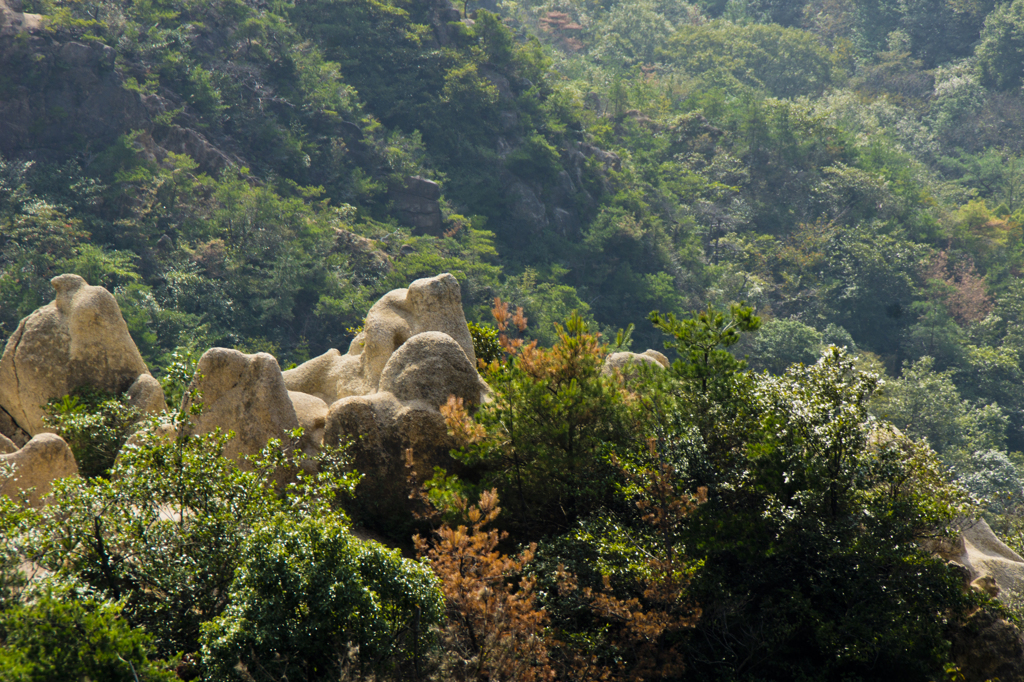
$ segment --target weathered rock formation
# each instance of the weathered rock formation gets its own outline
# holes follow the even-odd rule
[[[450,274],[414,281],[408,289],[393,290],[381,298],[369,311],[363,329],[344,356],[334,349],[282,374],[274,357],[266,354],[249,355],[218,347],[205,353],[197,365],[197,378],[189,390],[198,392],[204,408],[187,426],[202,434],[218,428],[237,433],[225,448],[225,455],[244,465],[246,456],[259,451],[270,438],[287,439],[287,431],[302,425],[305,434],[299,444],[310,467],[319,446],[351,442],[356,468],[364,474],[358,497],[382,516],[408,514],[408,492],[405,452],[412,449],[416,471],[429,476],[435,464],[451,464],[446,455],[452,444],[439,409],[453,394],[472,410],[489,390],[476,371],[472,342],[462,309],[459,284]],[[283,483],[289,472],[281,472],[279,477]],[[183,406],[188,411],[190,397]]]
[[[23,448],[8,454],[0,454],[0,465],[12,465],[13,473],[7,478],[0,477],[0,494],[16,499],[24,491],[28,491],[30,505],[38,507],[44,503],[51,490],[52,480],[78,474],[78,468],[72,453],[66,442],[57,435],[45,433],[34,436]]]
[[[287,447],[290,439],[289,432],[300,425],[292,399],[286,387],[277,360],[267,353],[245,354],[233,349],[214,348],[207,351],[197,363],[196,376],[184,399],[183,411],[188,414],[194,393],[203,406],[199,414],[190,417],[190,424],[181,424],[180,429],[191,429],[195,433],[209,433],[219,428],[223,432],[233,431],[235,436],[226,443],[223,454],[243,467],[249,466],[247,456],[257,453],[272,439],[280,439]],[[312,454],[315,448],[308,436],[304,436],[299,446]],[[277,474],[277,483],[284,483],[290,477],[290,472],[282,471]],[[298,402],[304,406],[310,402],[301,397]]]
[[[641,354],[629,352],[621,352],[609,354],[606,358],[601,371],[602,375],[608,376],[613,374],[626,372],[630,365],[644,364],[666,369],[671,365],[665,355],[654,349],[650,349]]]
[[[453,466],[447,452],[454,446],[439,408],[452,396],[461,399],[466,407],[472,409],[478,405],[487,388],[461,346],[446,333],[432,331],[418,334],[407,341],[391,356],[382,372],[378,391],[370,395],[345,397],[331,405],[326,427],[325,442],[331,445],[351,439],[355,468],[365,474],[359,488],[360,503],[366,512],[380,519],[408,514],[409,507],[407,479],[414,469],[420,482],[431,475],[436,465]],[[406,461],[406,450],[412,451],[412,461]]]
[[[345,356],[334,349],[282,375],[298,414],[307,414],[306,432],[320,433],[320,417],[324,415],[323,442],[331,446],[351,439],[356,468],[366,475],[359,488],[359,498],[383,516],[408,511],[406,451],[412,449],[414,468],[420,474],[430,475],[435,464],[453,464],[446,456],[451,444],[439,407],[452,395],[461,398],[469,409],[479,404],[488,389],[477,373],[475,354],[462,308],[459,284],[449,273],[413,282],[408,289],[397,289],[383,296],[368,312],[362,332],[353,340]]]
[[[976,582],[984,577],[994,579],[1001,595],[1021,595],[1024,591],[1024,559],[1000,540],[983,519],[961,521],[959,535],[955,541],[936,542],[930,543],[925,547],[948,561],[953,561],[964,566],[969,573],[968,582]]]
[[[55,300],[24,318],[8,341],[0,362],[0,407],[22,431],[34,436],[47,430],[43,423],[43,407],[48,400],[64,396],[79,386],[89,385],[118,394],[128,391],[132,405],[154,413],[165,408],[162,390],[150,374],[130,335],[115,299],[105,288],[89,285],[79,275],[65,274],[51,280],[56,293]],[[17,434],[4,433],[14,441]]]
[[[365,395],[377,392],[382,372],[394,352],[411,337],[426,331],[440,331],[453,338],[475,367],[475,357],[471,338],[461,304],[461,293],[457,279],[446,273],[436,277],[416,280],[406,289],[397,289],[386,294],[368,311],[363,330],[351,343],[347,354],[341,355],[335,348],[283,374],[288,390],[314,395],[329,404],[347,396]]]

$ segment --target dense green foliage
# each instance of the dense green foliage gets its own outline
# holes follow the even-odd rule
[[[62,437],[72,450],[81,475],[86,478],[106,473],[114,463],[117,455],[135,429],[140,417],[137,410],[126,404],[124,400],[89,386],[83,386],[59,400],[51,400],[46,407],[50,414],[43,420]]]
[[[152,637],[143,631],[134,628],[120,617],[121,605],[84,594],[77,594],[74,589],[37,588],[37,593],[32,600],[0,612],[0,680],[7,682],[43,682],[60,679],[68,680],[89,679],[117,682],[154,682],[178,679],[169,665],[162,661],[153,661]]]
[[[222,615],[204,625],[204,660],[211,680],[235,680],[240,662],[254,679],[271,681],[299,677],[305,681],[336,680],[347,670],[355,679],[398,666],[397,676],[408,662],[407,676],[420,676],[416,669],[429,641],[429,631],[440,621],[441,601],[434,576],[426,569],[375,543],[363,543],[352,537],[346,524],[337,519],[307,518],[298,521],[279,515],[257,528],[241,547],[243,559],[229,591],[230,604]]]

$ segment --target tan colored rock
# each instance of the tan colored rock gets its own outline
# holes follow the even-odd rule
[[[56,292],[55,300],[23,319],[7,344],[0,362],[0,405],[19,427],[32,436],[45,431],[43,407],[48,400],[61,397],[80,386],[89,385],[118,394],[130,389],[148,370],[131,337],[114,297],[104,288],[89,285],[78,275],[66,274],[50,280]],[[145,394],[148,409],[157,410],[163,408],[163,395],[155,381],[143,380],[136,394]]]
[[[627,352],[612,353],[607,356],[601,370],[601,374],[607,376],[617,373],[622,374],[632,365],[641,365],[645,364],[663,369],[669,366],[667,358],[656,350],[649,350],[642,354]]]
[[[167,410],[164,393],[161,384],[151,375],[146,373],[139,376],[127,390],[127,400],[129,405],[146,414],[155,414]]]
[[[971,572],[971,578],[973,582],[986,577],[993,578],[1003,594],[1021,594],[1024,589],[1024,559],[999,539],[983,519],[963,523],[958,544],[962,552],[961,556],[954,559],[966,566]]]
[[[662,353],[653,349],[649,349],[640,355],[651,358],[658,362],[661,366],[667,369],[670,368],[671,364],[668,358]]]
[[[329,407],[326,402],[315,396],[303,393],[289,391],[288,395],[292,403],[299,425],[304,431],[304,439],[308,440],[315,448],[319,448],[323,442]]]
[[[363,331],[352,341],[348,353],[343,355],[334,349],[283,374],[289,390],[311,394],[330,404],[344,397],[373,394],[378,391],[381,375],[392,354],[409,339],[424,332],[435,331],[442,332],[455,339],[475,368],[475,357],[471,338],[462,308],[460,286],[452,275],[445,273],[436,277],[416,280],[406,289],[393,290],[381,298],[368,312]]]
[[[350,395],[361,395],[363,388],[360,353],[362,349],[360,333],[351,343],[349,352],[345,355],[332,348],[322,355],[312,359],[295,368],[284,372],[284,380],[289,390],[314,396],[329,404],[340,398]]]
[[[956,539],[942,538],[931,539],[921,544],[925,549],[947,561],[963,566],[966,573],[965,581],[969,587],[986,591],[994,597],[998,595],[1005,599],[1011,596],[1024,594],[1024,559],[999,539],[983,519],[960,521],[960,531]]]
[[[357,503],[362,505],[364,514],[379,521],[407,522],[415,503],[409,500],[410,487],[408,479],[414,471],[419,483],[430,477],[435,466],[442,465],[451,470],[456,463],[447,454],[454,445],[439,409],[451,395],[461,399],[468,409],[476,408],[488,389],[459,343],[446,334],[439,332],[425,332],[412,337],[393,354],[381,373],[378,392],[367,396],[349,396],[332,404],[328,416],[324,443],[333,445],[350,440],[355,468],[365,475],[357,491]],[[412,460],[407,462],[406,451],[412,449]]]
[[[288,442],[288,432],[298,426],[299,422],[276,358],[266,353],[244,354],[239,351],[225,348],[211,348],[201,357],[196,368],[196,377],[184,399],[183,410],[187,413],[191,405],[191,394],[197,390],[204,409],[199,414],[191,417],[191,426],[195,433],[209,433],[219,428],[224,432],[233,431],[236,435],[226,443],[223,454],[244,467],[249,463],[246,456],[260,452],[268,441],[275,438]]]
[[[466,354],[461,346],[448,334],[435,330],[414,335],[392,355],[381,373],[379,391],[393,394],[400,402],[421,401],[436,410],[452,395],[463,399],[468,407],[477,405],[487,388],[476,370],[474,357]]]
[[[50,492],[52,481],[69,476],[78,474],[78,468],[71,450],[65,441],[55,434],[44,433],[35,436],[22,448],[13,453],[0,455],[0,463],[13,465],[13,474],[4,480],[0,480],[0,494],[16,499],[22,491],[29,491],[29,503],[35,507],[41,506]]]
[[[2,434],[0,434],[0,454],[9,454],[15,452],[20,448],[11,440]]]

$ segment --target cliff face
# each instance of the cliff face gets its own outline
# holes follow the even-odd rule
[[[206,171],[216,171],[238,161],[210,143],[202,133],[190,127],[159,124],[159,117],[175,106],[173,93],[143,96],[137,91],[127,88],[113,48],[98,41],[73,40],[59,31],[51,30],[41,15],[23,13],[15,3],[0,0],[0,73],[4,74],[0,79],[0,154],[9,158],[24,158],[43,161],[59,161],[74,155],[92,156],[128,132],[139,131],[138,148],[146,157],[159,162],[170,152],[189,155]]]
[[[0,38],[0,72],[4,73],[0,103],[0,150],[5,156],[56,159],[63,157],[73,148],[81,148],[83,142],[95,149],[111,143],[126,130],[145,128],[150,124],[149,116],[138,94],[124,89],[115,65],[115,50],[101,43],[63,42],[48,34],[34,15],[19,15],[4,7],[5,25]]]

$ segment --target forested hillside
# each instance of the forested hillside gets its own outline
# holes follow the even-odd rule
[[[827,422],[824,395],[851,410],[851,424],[885,420],[938,453],[936,462],[893,435],[922,481],[947,469],[1018,552],[1024,547],[1019,511],[1024,496],[1024,0],[463,0],[20,0],[0,0],[0,338],[7,339],[23,317],[52,298],[51,277],[70,271],[113,291],[146,363],[167,383],[211,345],[272,352],[284,367],[350,343],[375,299],[418,278],[449,271],[459,279],[468,320],[488,325],[495,296],[524,311],[525,339],[564,349],[584,338],[595,347],[577,351],[594,362],[600,343],[662,349],[666,332],[684,354],[693,340],[678,326],[690,310],[743,311],[760,319],[738,338],[712,342],[762,375],[741,375],[742,366],[720,356],[700,388],[673,392],[671,412],[688,425],[657,441],[678,455],[698,442],[719,453],[784,451],[767,422],[806,419],[808,432]],[[788,618],[808,623],[849,597],[830,593],[803,612],[772,611],[788,598],[764,586],[799,578],[769,558],[799,548],[801,562],[811,561],[805,542],[857,557],[859,531],[821,510],[765,528],[745,495],[769,499],[790,485],[765,457],[764,470],[709,458],[687,476],[687,491],[722,485],[736,496],[732,517],[713,517],[720,501],[693,503],[694,519],[717,518],[686,537],[702,544],[702,561],[724,561],[723,537],[750,552],[718,582],[698,578],[692,601],[667,607],[663,627],[690,627],[704,604],[722,607],[705,643],[685,646],[688,669],[712,679],[795,679],[825,664],[766,667],[757,676],[735,650],[757,658],[777,644],[766,634]],[[596,502],[632,486],[657,489],[656,466],[631,484],[611,482],[630,464],[607,459],[558,511],[545,506],[563,455],[546,455],[527,492],[494,433],[466,440],[470,482],[438,478],[434,496],[477,493],[494,483],[518,521],[505,520],[515,540],[550,539],[536,554],[550,578],[537,578],[542,598],[570,588],[549,581],[566,556],[609,551],[605,575],[636,575],[639,558],[593,539],[630,537],[626,526],[599,527]],[[915,523],[947,518],[918,498],[881,501],[867,492],[884,473],[873,469],[841,498],[894,542],[894,554],[870,553],[875,578],[906,559]],[[623,603],[601,602],[594,613],[566,598],[549,608],[580,656],[611,663],[609,625],[593,625]],[[913,636],[885,628],[879,638],[913,648],[911,658],[891,661],[891,675],[932,676],[948,639],[925,626]],[[602,427],[594,452],[639,439],[641,417],[595,388]],[[854,651],[822,680],[864,674],[872,652]],[[945,590],[941,575],[907,568],[905,588]],[[659,584],[683,579],[668,542]],[[724,621],[771,611],[754,635]],[[557,352],[525,370],[534,379],[556,375]],[[524,377],[496,370],[512,395],[528,395]],[[858,634],[820,635],[819,657]],[[765,603],[738,603],[744,588],[765,595]],[[651,588],[633,582],[620,599],[638,598]],[[922,624],[933,603],[906,606]],[[803,636],[796,625],[779,640],[789,647]],[[802,414],[801,394],[823,411]],[[857,620],[860,635],[882,625]],[[627,662],[651,660],[634,648]],[[540,428],[534,451],[551,435]],[[749,523],[750,537],[729,533]],[[748,575],[763,559],[772,568]]]

